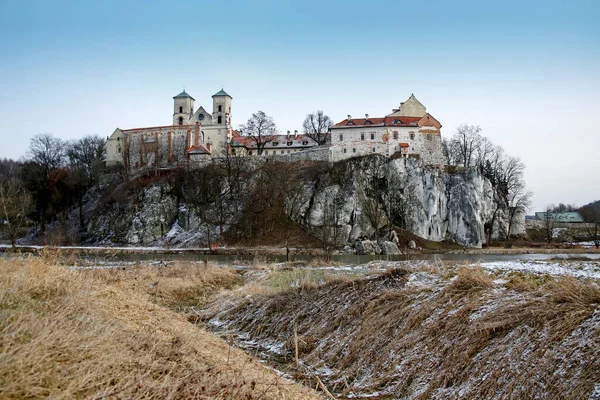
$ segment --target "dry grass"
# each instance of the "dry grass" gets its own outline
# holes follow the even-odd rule
[[[587,398],[597,383],[600,370],[600,342],[597,335],[600,292],[597,282],[565,278],[541,277],[523,273],[511,277],[505,288],[493,282],[494,276],[480,268],[442,266],[431,271],[441,275],[456,271],[453,280],[440,279],[435,286],[404,286],[410,272],[395,269],[379,277],[313,286],[308,285],[306,290],[289,290],[244,301],[231,310],[230,315],[220,313],[219,318],[255,338],[275,339],[285,344],[289,352],[295,326],[303,343],[299,352],[305,364],[329,366],[338,372],[323,378],[330,389],[338,394],[383,392],[393,398],[530,398],[539,397],[572,399]]]
[[[9,399],[26,398],[129,398],[270,399],[317,398],[313,392],[284,380],[240,351],[229,347],[225,342],[187,321],[184,316],[157,304],[154,300],[167,304],[202,302],[210,291],[236,284],[238,278],[227,271],[199,266],[177,266],[173,268],[138,268],[134,271],[74,271],[58,266],[57,259],[25,257],[0,260],[0,397]],[[159,283],[153,287],[149,283]]]
[[[491,288],[494,285],[492,277],[480,267],[462,267],[458,269],[456,277],[446,289],[446,293],[463,294],[470,292],[477,291]]]
[[[347,282],[356,279],[356,274],[344,272],[333,272],[320,269],[302,268],[292,268],[285,267],[274,269],[259,269],[262,271],[268,271],[265,275],[258,279],[252,281],[245,285],[238,293],[245,295],[274,295],[278,293],[290,290],[308,290],[324,284],[335,282]]]

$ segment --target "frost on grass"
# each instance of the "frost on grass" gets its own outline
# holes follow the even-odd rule
[[[334,281],[323,284],[292,288],[270,295],[265,293],[237,299],[229,297],[227,307],[215,303],[206,310],[206,318],[226,325],[229,332],[243,333],[244,340],[263,349],[273,347],[284,352],[277,355],[293,360],[293,349],[286,345],[297,328],[297,335],[314,344],[301,357],[301,368],[321,377],[331,391],[344,398],[388,397],[397,398],[588,398],[596,392],[600,379],[600,339],[597,334],[600,324],[600,289],[596,281],[587,281],[583,278],[595,277],[587,268],[557,263],[510,263],[458,268],[411,262],[404,264],[407,268],[386,270],[350,281]],[[516,286],[514,276],[505,272],[519,272],[520,285]]]

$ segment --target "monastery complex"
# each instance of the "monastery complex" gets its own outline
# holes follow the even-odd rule
[[[212,159],[232,155],[277,158],[287,161],[307,159],[333,162],[352,157],[376,153],[390,157],[419,158],[426,164],[439,166],[443,165],[443,158],[440,122],[427,112],[425,106],[412,95],[389,114],[382,117],[370,117],[367,113],[364,118],[348,118],[330,127],[328,144],[320,146],[309,136],[298,132],[269,136],[259,151],[256,139],[250,136],[243,136],[233,128],[231,122],[233,98],[222,89],[212,96],[212,113],[201,106],[195,109],[195,99],[184,91],[174,97],[172,125],[131,129],[117,128],[107,140],[106,166],[123,165],[129,172],[147,168],[172,168],[191,163],[204,163]]]

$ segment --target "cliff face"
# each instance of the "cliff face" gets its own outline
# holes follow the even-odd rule
[[[422,166],[418,161],[410,159],[389,160],[377,157],[350,160],[344,168],[344,177],[341,181],[313,191],[313,198],[304,211],[308,226],[321,226],[323,220],[327,220],[327,212],[338,211],[339,234],[343,241],[351,242],[363,237],[371,237],[377,224],[382,227],[391,219],[395,226],[400,226],[421,237],[433,241],[450,240],[465,246],[480,247],[486,240],[484,224],[490,220],[498,207],[494,200],[494,190],[489,181],[473,170],[466,170],[459,173],[448,173],[435,169]],[[499,217],[494,225],[493,237],[499,237],[499,229],[504,226],[502,209],[497,211]]]
[[[434,241],[450,240],[467,247],[479,247],[487,240],[484,226],[493,227],[493,237],[498,237],[505,225],[504,211],[494,202],[494,190],[489,181],[473,170],[451,173],[423,166],[417,160],[407,159],[391,160],[383,157],[373,156],[342,161],[309,178],[301,174],[294,184],[302,186],[301,195],[292,200],[286,197],[286,208],[297,207],[299,211],[288,216],[317,237],[325,237],[339,245],[347,244],[363,238],[383,238],[391,226],[401,227],[423,238]],[[219,209],[224,218],[216,218],[216,205],[208,207],[201,220],[183,196],[177,195],[178,189],[174,183],[166,181],[156,182],[139,189],[127,200],[107,202],[97,209],[88,226],[88,233],[94,241],[141,245],[161,245],[206,246],[209,233],[213,241],[238,223],[253,192],[257,190],[258,171],[245,180],[242,196],[236,204],[227,203],[227,209],[242,210],[224,214],[222,203]]]

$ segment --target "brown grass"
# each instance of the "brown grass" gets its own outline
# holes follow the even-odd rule
[[[480,267],[462,267],[458,269],[456,277],[446,289],[446,293],[455,293],[464,294],[468,292],[483,290],[493,287],[493,280],[491,276]]]
[[[289,353],[295,350],[291,339],[296,328],[303,343],[299,353],[304,363],[317,366],[324,364],[337,370],[336,374],[322,378],[332,391],[339,394],[381,391],[392,398],[455,398],[463,388],[467,398],[587,398],[596,384],[600,363],[600,344],[597,334],[597,322],[589,321],[600,306],[600,289],[597,282],[520,273],[511,277],[505,288],[493,282],[494,275],[478,268],[440,266],[432,271],[440,276],[456,271],[455,278],[448,282],[442,278],[432,286],[404,286],[410,272],[392,271],[377,278],[356,279],[350,282],[334,282],[297,291],[282,291],[272,296],[262,296],[240,302],[229,315],[219,314],[221,320],[233,322],[233,326],[258,338],[274,339],[285,343]]]
[[[174,304],[201,302],[221,287],[235,284],[239,278],[230,272],[211,267],[182,265],[171,268],[139,268],[129,271],[73,271],[56,265],[57,259],[24,257],[0,260],[0,397],[9,399],[26,398],[152,398],[247,399],[316,398],[315,393],[281,378],[240,351],[229,347],[225,342],[187,321],[186,317],[155,303]]]

